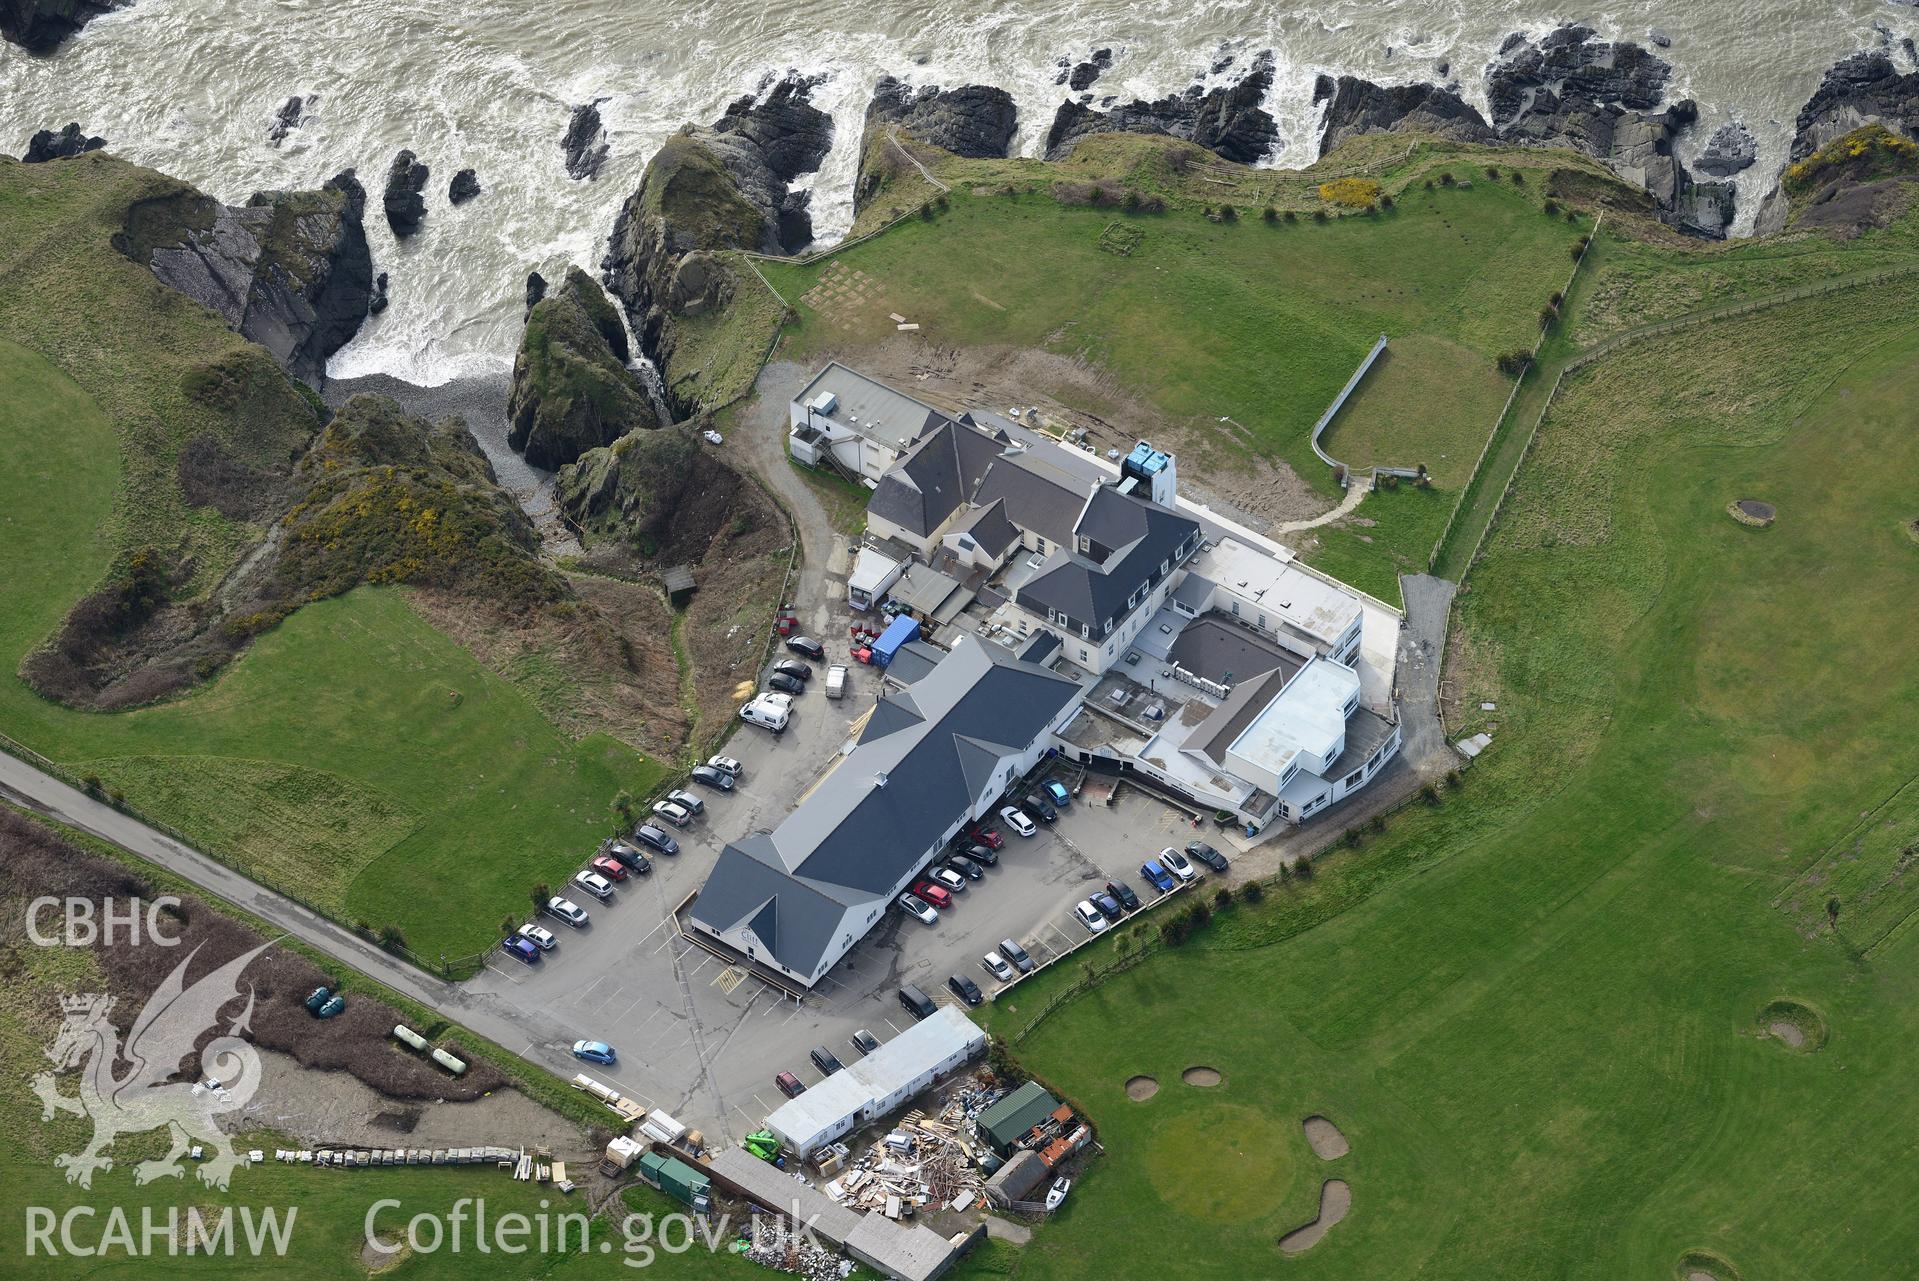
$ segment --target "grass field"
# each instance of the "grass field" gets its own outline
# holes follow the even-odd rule
[[[0,343],[0,379],[23,414],[9,416],[0,437],[0,583],[0,730],[80,774],[96,774],[140,810],[200,838],[214,851],[344,920],[397,926],[422,956],[461,955],[488,947],[503,914],[523,911],[531,883],[562,880],[607,827],[609,801],[622,786],[641,794],[659,778],[661,767],[602,735],[574,741],[557,732],[528,699],[420,619],[396,589],[366,589],[307,607],[263,639],[214,685],[178,702],[111,716],[73,712],[38,698],[14,674],[22,656],[55,628],[68,605],[93,585],[111,557],[118,446],[113,427],[88,395],[45,361],[17,346]]]
[[[1030,1278],[1161,1275],[1670,1277],[1694,1250],[1729,1259],[1741,1276],[1885,1277],[1907,1272],[1919,1238],[1910,1214],[1919,1123],[1903,1102],[1919,1009],[1919,932],[1901,928],[1919,893],[1890,874],[1910,834],[1919,653],[1905,642],[1919,552],[1900,525],[1918,513],[1919,440],[1906,427],[1919,394],[1918,286],[1825,297],[1621,350],[1568,382],[1460,603],[1459,691],[1465,732],[1497,723],[1493,749],[1441,806],[1402,812],[1384,834],[1329,859],[1313,883],[1278,886],[1260,907],[1234,906],[1185,951],[1159,955],[1052,1013],[1018,1048],[1024,1060],[1099,1118],[1106,1150],[1061,1218],[1022,1252],[1012,1274]],[[1352,1212],[1310,1253],[1283,1259],[1274,1237],[1312,1218],[1321,1178],[1352,1184]],[[1761,1009],[1785,997],[1824,1011],[1831,1040],[1798,1054],[1755,1031]],[[1332,1165],[1312,1156],[1296,1121],[1317,1111],[1342,1126],[1353,1152]],[[1726,502],[1749,495],[1778,504],[1779,524],[1756,532],[1725,517]],[[1044,982],[992,1018],[1016,1031],[1046,999]],[[1179,1078],[1194,1063],[1223,1070],[1225,1085],[1200,1091]],[[1150,1102],[1130,1102],[1122,1084],[1138,1072],[1162,1082]],[[1802,878],[1852,851],[1845,875],[1803,889]],[[1837,936],[1815,898],[1841,897]]]

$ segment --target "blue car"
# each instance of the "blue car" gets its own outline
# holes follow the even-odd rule
[[[605,1042],[583,1040],[573,1043],[572,1052],[575,1057],[585,1061],[603,1065],[613,1065],[616,1061],[616,1052]]]
[[[521,935],[516,934],[502,941],[501,947],[504,951],[529,965],[536,964],[540,959],[540,950],[533,942]]]
[[[1068,807],[1071,802],[1071,794],[1062,783],[1055,779],[1046,781],[1043,791],[1056,807],[1063,809]]]
[[[1157,860],[1149,860],[1140,867],[1141,874],[1156,890],[1163,894],[1171,891],[1176,883],[1173,877]]]

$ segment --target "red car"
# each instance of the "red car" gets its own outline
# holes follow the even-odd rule
[[[967,831],[967,838],[974,843],[984,845],[994,850],[998,850],[1004,846],[1004,838],[996,829],[976,824]]]
[[[599,856],[592,860],[590,869],[615,882],[625,881],[628,875],[627,867],[611,856]]]
[[[914,883],[910,891],[934,907],[940,909],[950,908],[953,897],[947,889],[933,882],[924,879]]]

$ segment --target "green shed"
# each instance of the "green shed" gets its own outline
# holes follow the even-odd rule
[[[1004,1156],[1019,1138],[1049,1116],[1061,1106],[1059,1101],[1036,1082],[1028,1082],[1012,1092],[980,1114],[977,1125],[996,1152]]]
[[[710,1203],[710,1179],[690,1165],[673,1157],[656,1152],[649,1152],[640,1157],[639,1170],[642,1179],[669,1195],[696,1209],[701,1209]]]

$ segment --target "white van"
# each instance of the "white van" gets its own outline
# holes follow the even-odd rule
[[[789,722],[791,712],[787,706],[760,696],[740,708],[739,716],[742,720],[769,730],[777,734],[783,733]]]
[[[843,665],[832,665],[828,670],[825,688],[826,696],[830,699],[839,699],[844,696],[848,674],[848,668]]]

